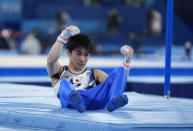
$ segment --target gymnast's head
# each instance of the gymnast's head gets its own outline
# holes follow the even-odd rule
[[[85,49],[90,55],[92,52],[94,47],[93,44],[92,40],[86,35],[84,34],[78,34],[73,36],[72,36],[68,38],[68,40],[66,44],[66,48],[71,54],[72,52],[72,51],[78,48],[82,48]]]
[[[68,40],[66,44],[66,51],[70,61],[69,62],[75,66],[80,69],[84,67],[87,63],[91,53],[92,53],[94,46],[93,48],[93,43],[92,41],[87,35],[83,34],[79,34],[72,36],[68,38]]]

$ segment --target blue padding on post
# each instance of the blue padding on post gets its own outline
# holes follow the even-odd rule
[[[166,48],[165,63],[165,79],[164,94],[166,96],[170,96],[170,83],[171,67],[171,51],[172,37],[172,33],[173,17],[173,0],[168,0],[167,3],[167,17],[166,32]]]

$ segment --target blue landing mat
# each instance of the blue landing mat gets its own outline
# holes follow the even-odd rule
[[[144,130],[148,131],[159,130],[171,130],[175,131],[180,130],[193,130],[193,100],[189,99],[185,99],[173,98],[167,99],[161,96],[145,95],[133,92],[125,93],[128,95],[129,101],[128,105],[115,111],[110,113],[105,110],[99,110],[87,111],[83,113],[79,113],[75,110],[71,109],[61,109],[58,99],[54,95],[52,88],[46,88],[39,86],[24,85],[14,84],[0,84],[0,124],[4,124],[13,126],[17,126],[33,130],[35,129],[48,130],[62,130],[73,131],[77,130],[82,131],[124,131],[128,129],[136,131]]]

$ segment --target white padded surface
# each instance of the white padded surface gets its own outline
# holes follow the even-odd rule
[[[53,89],[49,87],[48,88],[39,86],[26,85],[12,84],[6,84],[0,83],[0,124],[7,124],[26,127],[29,128],[47,129],[50,130],[66,130],[71,131],[78,130],[107,131],[115,131],[132,129],[135,130],[145,129],[149,130],[162,129],[173,129],[175,130],[184,128],[185,129],[193,128],[193,99],[185,99],[173,98],[167,99],[161,96],[146,95],[140,94],[133,92],[125,93],[128,95],[129,101],[128,105],[113,112],[109,113],[105,109],[101,110],[97,110],[87,111],[83,113],[79,113],[75,110],[71,109],[61,109],[59,100],[55,97]]]

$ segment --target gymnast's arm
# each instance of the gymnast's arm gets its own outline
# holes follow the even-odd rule
[[[62,69],[63,67],[59,64],[58,59],[60,58],[63,48],[64,44],[58,40],[56,40],[56,41],[52,47],[51,48],[47,58],[47,71],[50,77],[51,77],[52,85],[55,85],[58,79],[55,77],[53,76],[56,74],[61,74],[61,73],[63,69]]]
[[[104,82],[108,77],[108,75],[104,72],[101,70],[96,69],[93,71],[95,78],[95,79],[99,84]]]
[[[129,45],[125,45],[123,46],[122,46],[120,50],[123,55],[124,53],[125,57],[125,61],[123,61],[123,67],[125,67],[127,75],[128,77],[130,69],[131,66],[130,66],[133,54],[134,51],[133,48],[132,49]]]
[[[52,82],[52,85],[55,85],[57,81],[58,80],[61,73],[62,73],[63,67],[59,64],[58,60],[60,57],[63,50],[64,43],[65,44],[66,44],[69,37],[68,33],[71,32],[71,35],[80,33],[80,31],[78,27],[72,25],[68,27],[64,30],[62,32],[58,37],[56,41],[52,47],[51,48],[47,58],[47,69],[48,73],[51,78]]]
[[[129,46],[128,45],[124,45],[120,50],[121,50],[121,54],[122,52],[125,56],[125,61],[123,63],[123,67],[126,68],[127,77],[129,74],[130,68],[130,64],[134,50]],[[100,70],[95,69],[94,72],[95,80],[100,83],[103,83],[108,77],[108,75],[104,72]]]

